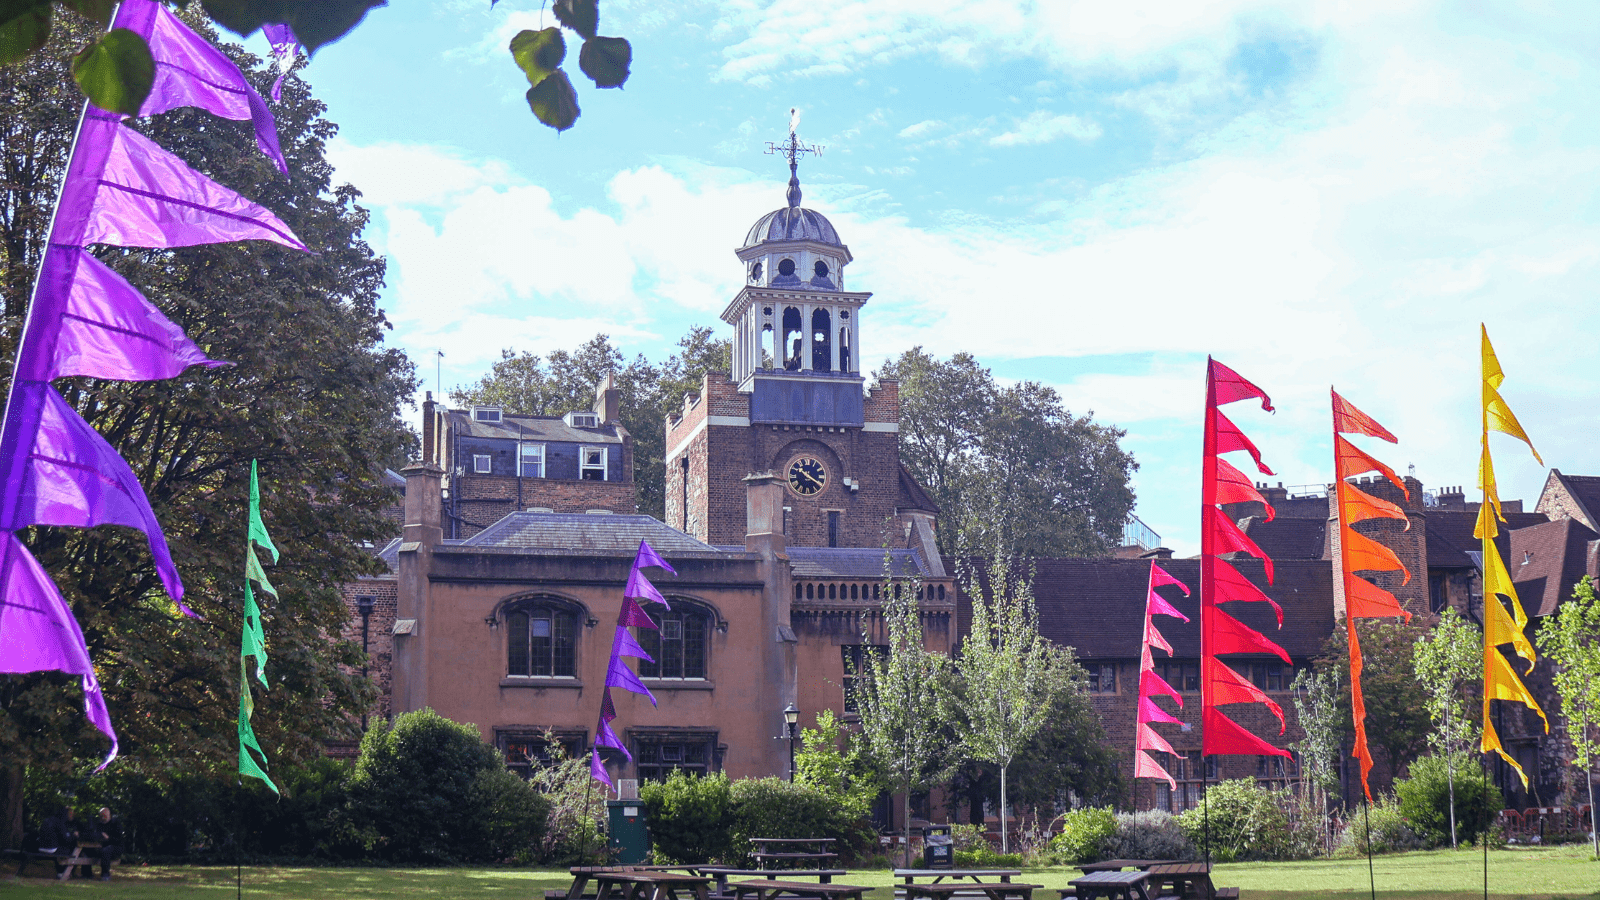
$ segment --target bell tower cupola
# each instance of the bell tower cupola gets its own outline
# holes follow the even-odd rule
[[[797,164],[805,153],[820,154],[822,147],[802,145],[797,134],[798,115],[792,110],[788,140],[768,146],[768,152],[783,155],[791,167],[785,206],[758,218],[736,253],[744,268],[745,284],[720,317],[734,328],[732,375],[741,392],[751,393],[751,422],[860,426],[862,422],[860,311],[872,294],[846,291],[846,268],[853,258],[830,221],[820,213],[803,207]]]

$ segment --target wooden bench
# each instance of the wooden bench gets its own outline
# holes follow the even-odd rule
[[[1032,900],[1032,891],[1044,889],[1041,885],[1017,883],[1008,881],[993,882],[968,881],[952,883],[909,884],[904,887],[905,897],[909,900],[918,897],[926,897],[930,900],[951,900],[962,895],[980,894],[990,900],[1007,900],[1014,897],[1020,900]]]
[[[730,883],[728,887],[736,900],[748,894],[755,894],[755,900],[774,900],[782,894],[809,900],[863,900],[863,893],[874,889],[871,887],[826,883],[814,883],[761,878],[747,881]]]
[[[81,866],[93,868],[101,861],[98,852],[100,844],[88,842],[73,849],[72,854],[44,853],[33,851],[11,850],[0,851],[0,856],[19,859],[19,863],[16,875],[22,878],[29,863],[37,861],[50,861],[52,865],[65,864],[65,869],[56,877],[63,881],[71,878],[77,867]],[[97,851],[90,855],[86,855],[86,851]]]

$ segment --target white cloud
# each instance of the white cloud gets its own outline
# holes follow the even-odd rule
[[[990,138],[988,142],[991,146],[1006,147],[1047,143],[1063,137],[1069,137],[1082,141],[1093,141],[1104,133],[1098,124],[1067,114],[1053,114],[1044,110],[1037,110],[1021,121],[1011,130]]]
[[[901,129],[898,133],[898,137],[909,139],[918,139],[928,135],[935,131],[940,130],[946,127],[946,123],[935,119],[930,119],[919,122]]]

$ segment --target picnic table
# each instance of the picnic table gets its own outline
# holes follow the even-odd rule
[[[807,900],[863,900],[863,893],[874,889],[869,886],[841,885],[824,882],[815,883],[779,880],[769,878],[759,878],[730,884],[735,900],[742,900],[748,894],[753,894],[756,900],[775,900],[785,894]]]
[[[707,888],[711,879],[707,877],[673,872],[633,870],[592,873],[591,877],[596,883],[596,900],[690,900],[708,900]]]
[[[762,870],[777,867],[769,864],[813,862],[819,864],[836,859],[838,855],[826,848],[835,841],[831,838],[806,838],[800,839],[754,838],[749,840],[756,848],[752,855]],[[787,846],[802,848],[793,850],[773,849]],[[808,849],[818,846],[822,849]]]
[[[568,872],[573,876],[573,883],[566,891],[556,890],[546,890],[544,894],[545,900],[593,900],[602,895],[599,882],[600,876],[632,873],[649,874],[669,874],[680,870],[691,877],[699,874],[694,866],[653,866],[639,865],[637,866],[605,866],[571,867]],[[595,893],[585,894],[591,880],[596,882],[597,889]],[[708,900],[702,893],[697,900]]]
[[[984,898],[988,900],[1031,899],[1032,890],[1042,889],[1040,885],[1012,883],[1011,877],[1021,875],[1021,870],[985,869],[894,869],[893,876],[904,881],[895,894],[908,900],[924,897],[934,900],[953,900],[957,898]]]
[[[1153,866],[1176,862],[1172,860],[1116,859],[1102,861],[1080,864],[1075,866],[1086,874],[1098,871],[1116,871],[1127,868],[1146,870]]]
[[[1146,887],[1150,876],[1148,872],[1134,869],[1130,871],[1112,870],[1103,870],[1091,872],[1069,882],[1071,888],[1059,890],[1061,900],[1097,900],[1101,898],[1108,900],[1153,900]]]
[[[816,877],[820,884],[830,884],[833,877],[847,875],[849,871],[841,869],[793,869],[785,870],[763,869],[744,869],[716,866],[695,866],[696,873],[713,878],[716,882],[715,897],[734,896],[728,892],[728,881],[729,877],[777,879],[781,875],[786,879],[801,877]]]
[[[1215,892],[1210,877],[1211,866],[1204,862],[1186,862],[1182,863],[1165,863],[1152,866],[1145,871],[1148,876],[1147,888],[1153,894],[1159,896],[1171,895],[1181,898],[1198,898],[1202,900],[1214,900]],[[1164,885],[1171,889],[1162,890]]]

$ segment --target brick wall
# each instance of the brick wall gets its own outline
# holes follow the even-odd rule
[[[456,533],[452,534],[447,526],[446,535],[464,539],[474,535],[519,508],[518,480],[521,484],[520,509],[547,508],[557,512],[581,513],[593,509],[606,509],[618,514],[633,514],[637,512],[636,496],[633,483],[626,481],[594,481],[488,476],[460,475],[455,480],[456,499],[446,504],[446,513],[459,516]]]
[[[391,575],[359,581],[343,585],[341,592],[349,616],[341,632],[341,638],[359,647],[362,642],[362,619],[359,612],[358,597],[369,596],[374,599],[373,611],[370,615],[367,646],[369,658],[368,675],[378,692],[378,697],[369,714],[373,718],[384,719],[390,715],[390,703],[393,647],[394,639],[392,631],[397,609],[397,582]]]
[[[883,378],[878,380],[869,387],[867,395],[864,400],[864,418],[865,422],[898,424],[899,420],[898,383],[896,379]]]

